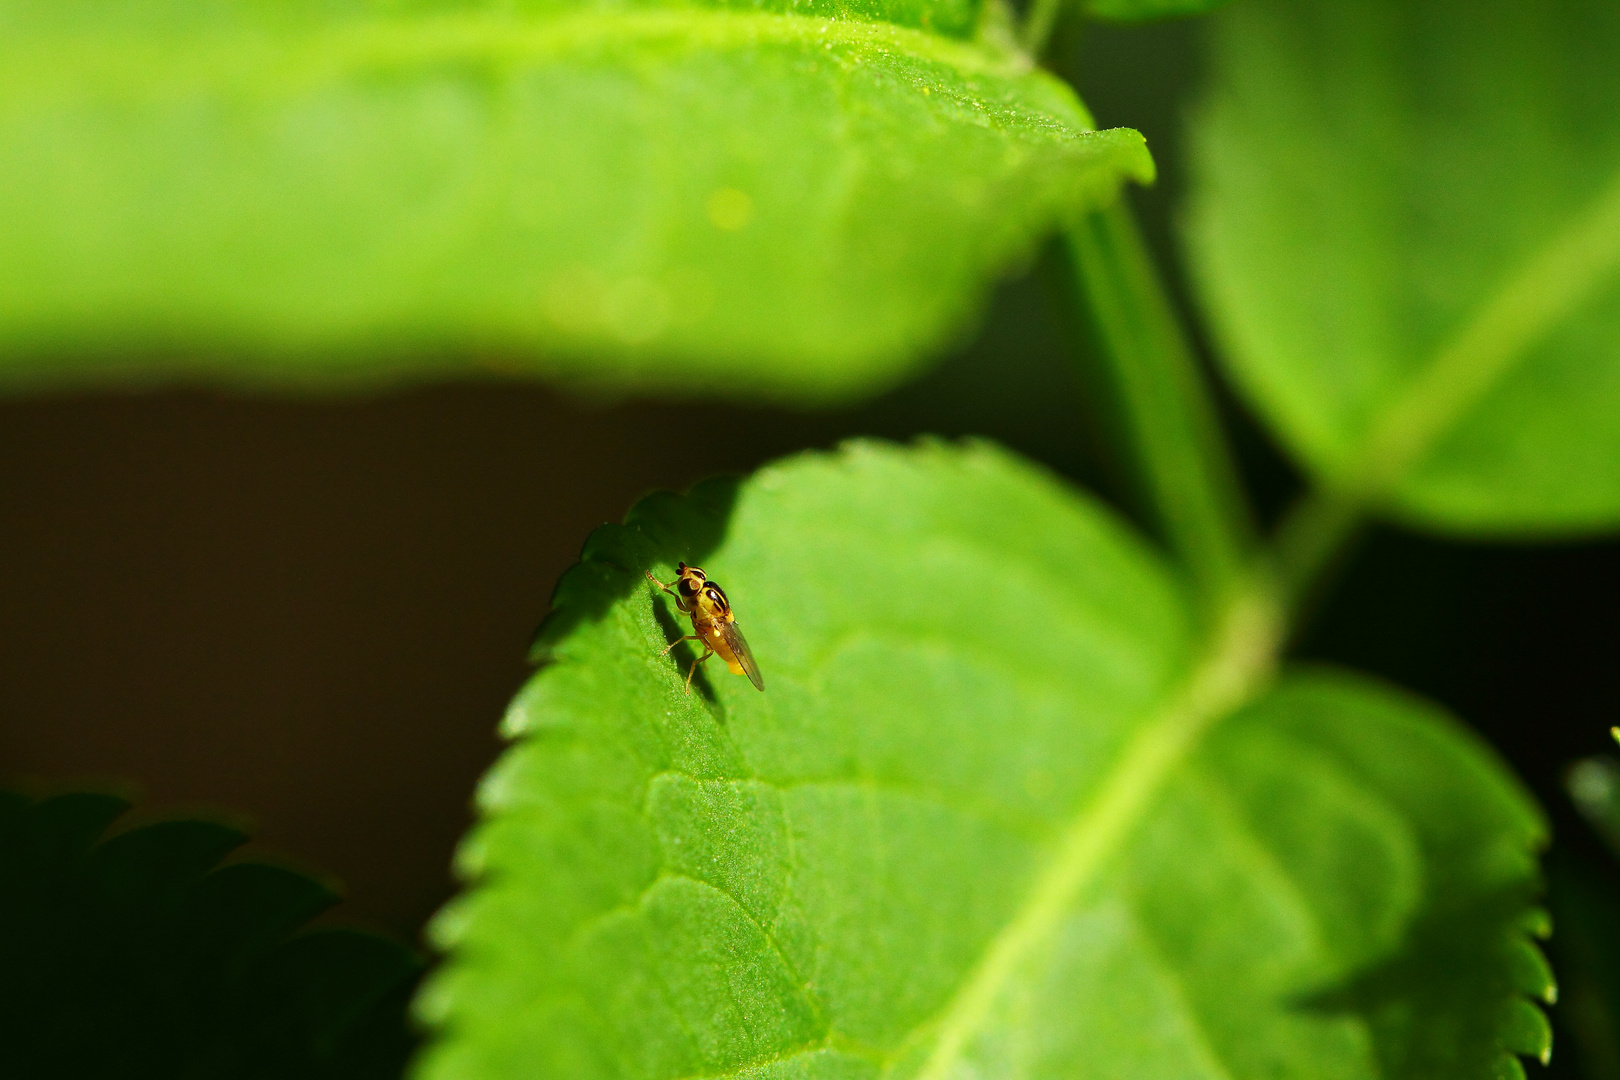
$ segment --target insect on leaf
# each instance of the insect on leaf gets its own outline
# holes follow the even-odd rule
[[[1432,706],[1350,675],[1300,672],[1267,689],[1268,634],[1248,622],[1203,641],[1175,574],[1109,512],[1007,452],[981,444],[863,445],[785,460],[750,477],[644,501],[623,525],[599,529],[560,586],[542,644],[547,663],[513,703],[505,729],[515,743],[480,786],[481,820],[459,856],[469,889],[435,924],[449,957],[417,1003],[438,1034],[418,1066],[421,1080],[554,1076],[581,1078],[1026,1078],[1497,1077],[1518,1068],[1512,1054],[1544,1051],[1547,1023],[1524,995],[1549,992],[1548,971],[1533,943],[1535,852],[1545,835],[1537,810],[1490,752]],[[685,696],[681,662],[658,654],[676,631],[667,599],[641,576],[698,560],[725,588],[771,681],[769,694],[721,671]],[[1465,968],[1432,967],[1466,938]]]

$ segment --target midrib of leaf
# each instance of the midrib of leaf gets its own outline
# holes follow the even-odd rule
[[[1478,310],[1457,336],[1447,343],[1374,423],[1347,480],[1334,483],[1341,495],[1364,504],[1387,493],[1424,455],[1530,352],[1532,346],[1590,297],[1620,265],[1620,174],[1616,175],[1600,195],[1562,231],[1533,253]]]
[[[771,44],[854,45],[938,63],[966,76],[1015,77],[1033,71],[1026,57],[890,24],[768,13],[664,9],[531,18],[470,15],[340,22],[309,31],[208,31],[171,37],[85,36],[55,40],[45,49],[40,39],[22,39],[0,67],[0,86],[9,100],[25,100],[37,109],[51,90],[64,99],[82,99],[88,90],[107,89],[149,100],[162,100],[207,89],[261,90],[261,96],[292,97],[363,71],[467,61],[502,64],[529,64],[644,44],[670,43],[686,48],[728,50]]]
[[[1349,466],[1301,499],[1277,527],[1274,548],[1281,587],[1298,604],[1311,594],[1323,570],[1363,522],[1366,509],[1386,496],[1424,455],[1530,352],[1532,346],[1589,298],[1620,266],[1620,176],[1618,172],[1598,197],[1563,230],[1535,252],[1519,267],[1393,402],[1375,418],[1358,454],[1351,455]]]
[[[940,1014],[919,1027],[919,1033],[932,1031],[933,1046],[916,1080],[945,1080],[1023,960],[1053,936],[1069,909],[1096,877],[1103,864],[1139,822],[1167,777],[1210,727],[1252,698],[1271,679],[1282,628],[1281,613],[1264,586],[1255,585],[1240,593],[1228,609],[1203,654],[1180,688],[1139,732],[1062,835],[1051,859],[1012,918],[988,945],[981,959]]]

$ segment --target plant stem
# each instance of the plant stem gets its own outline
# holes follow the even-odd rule
[[[1363,506],[1357,501],[1324,488],[1313,488],[1286,513],[1276,529],[1273,544],[1275,571],[1282,602],[1296,615],[1318,587],[1323,576],[1352,537],[1362,528],[1366,516]]]
[[[1113,206],[1084,217],[1067,232],[1079,299],[1089,319],[1152,512],[1158,519],[1164,540],[1183,564],[1210,610],[1220,610],[1253,573],[1256,544],[1253,528],[1209,392],[1123,195]]]
[[[1055,26],[1063,5],[1063,0],[1034,0],[1022,27],[1021,42],[1029,56],[1038,60],[1044,51],[1047,43]]]

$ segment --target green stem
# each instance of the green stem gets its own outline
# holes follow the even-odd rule
[[[1282,601],[1295,615],[1310,600],[1324,576],[1347,544],[1364,525],[1366,517],[1364,507],[1358,501],[1318,487],[1310,491],[1286,513],[1276,530],[1273,545],[1275,570]]]
[[[1024,24],[1021,36],[1023,47],[1030,57],[1040,59],[1055,26],[1063,5],[1063,0],[1034,0]]]
[[[1253,569],[1256,545],[1251,522],[1209,392],[1132,215],[1122,196],[1112,207],[1088,215],[1067,232],[1079,298],[1091,322],[1101,361],[1115,395],[1142,483],[1165,540],[1187,570],[1211,610],[1219,609],[1244,585]]]

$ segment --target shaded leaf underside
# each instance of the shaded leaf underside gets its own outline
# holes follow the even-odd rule
[[[462,869],[478,882],[436,925],[453,958],[418,1004],[443,1033],[420,1068],[422,1077],[1032,1077],[1493,1076],[1546,1045],[1545,1019],[1521,995],[1548,992],[1548,972],[1527,936],[1541,822],[1496,761],[1433,708],[1347,675],[1294,674],[1208,734],[1208,728],[1264,683],[1265,627],[1238,622],[1210,649],[1196,645],[1179,587],[1157,559],[1099,509],[996,449],[862,446],[770,467],[748,481],[643,501],[625,525],[600,529],[560,588],[544,646],[552,661],[514,703],[507,726],[518,741],[480,789],[485,820],[463,850]],[[684,648],[658,653],[682,628],[640,570],[667,573],[677,559],[700,564],[725,585],[771,688],[765,695],[712,665],[683,696]],[[1453,982],[1400,968],[1462,935],[1480,943],[1474,979]]]

